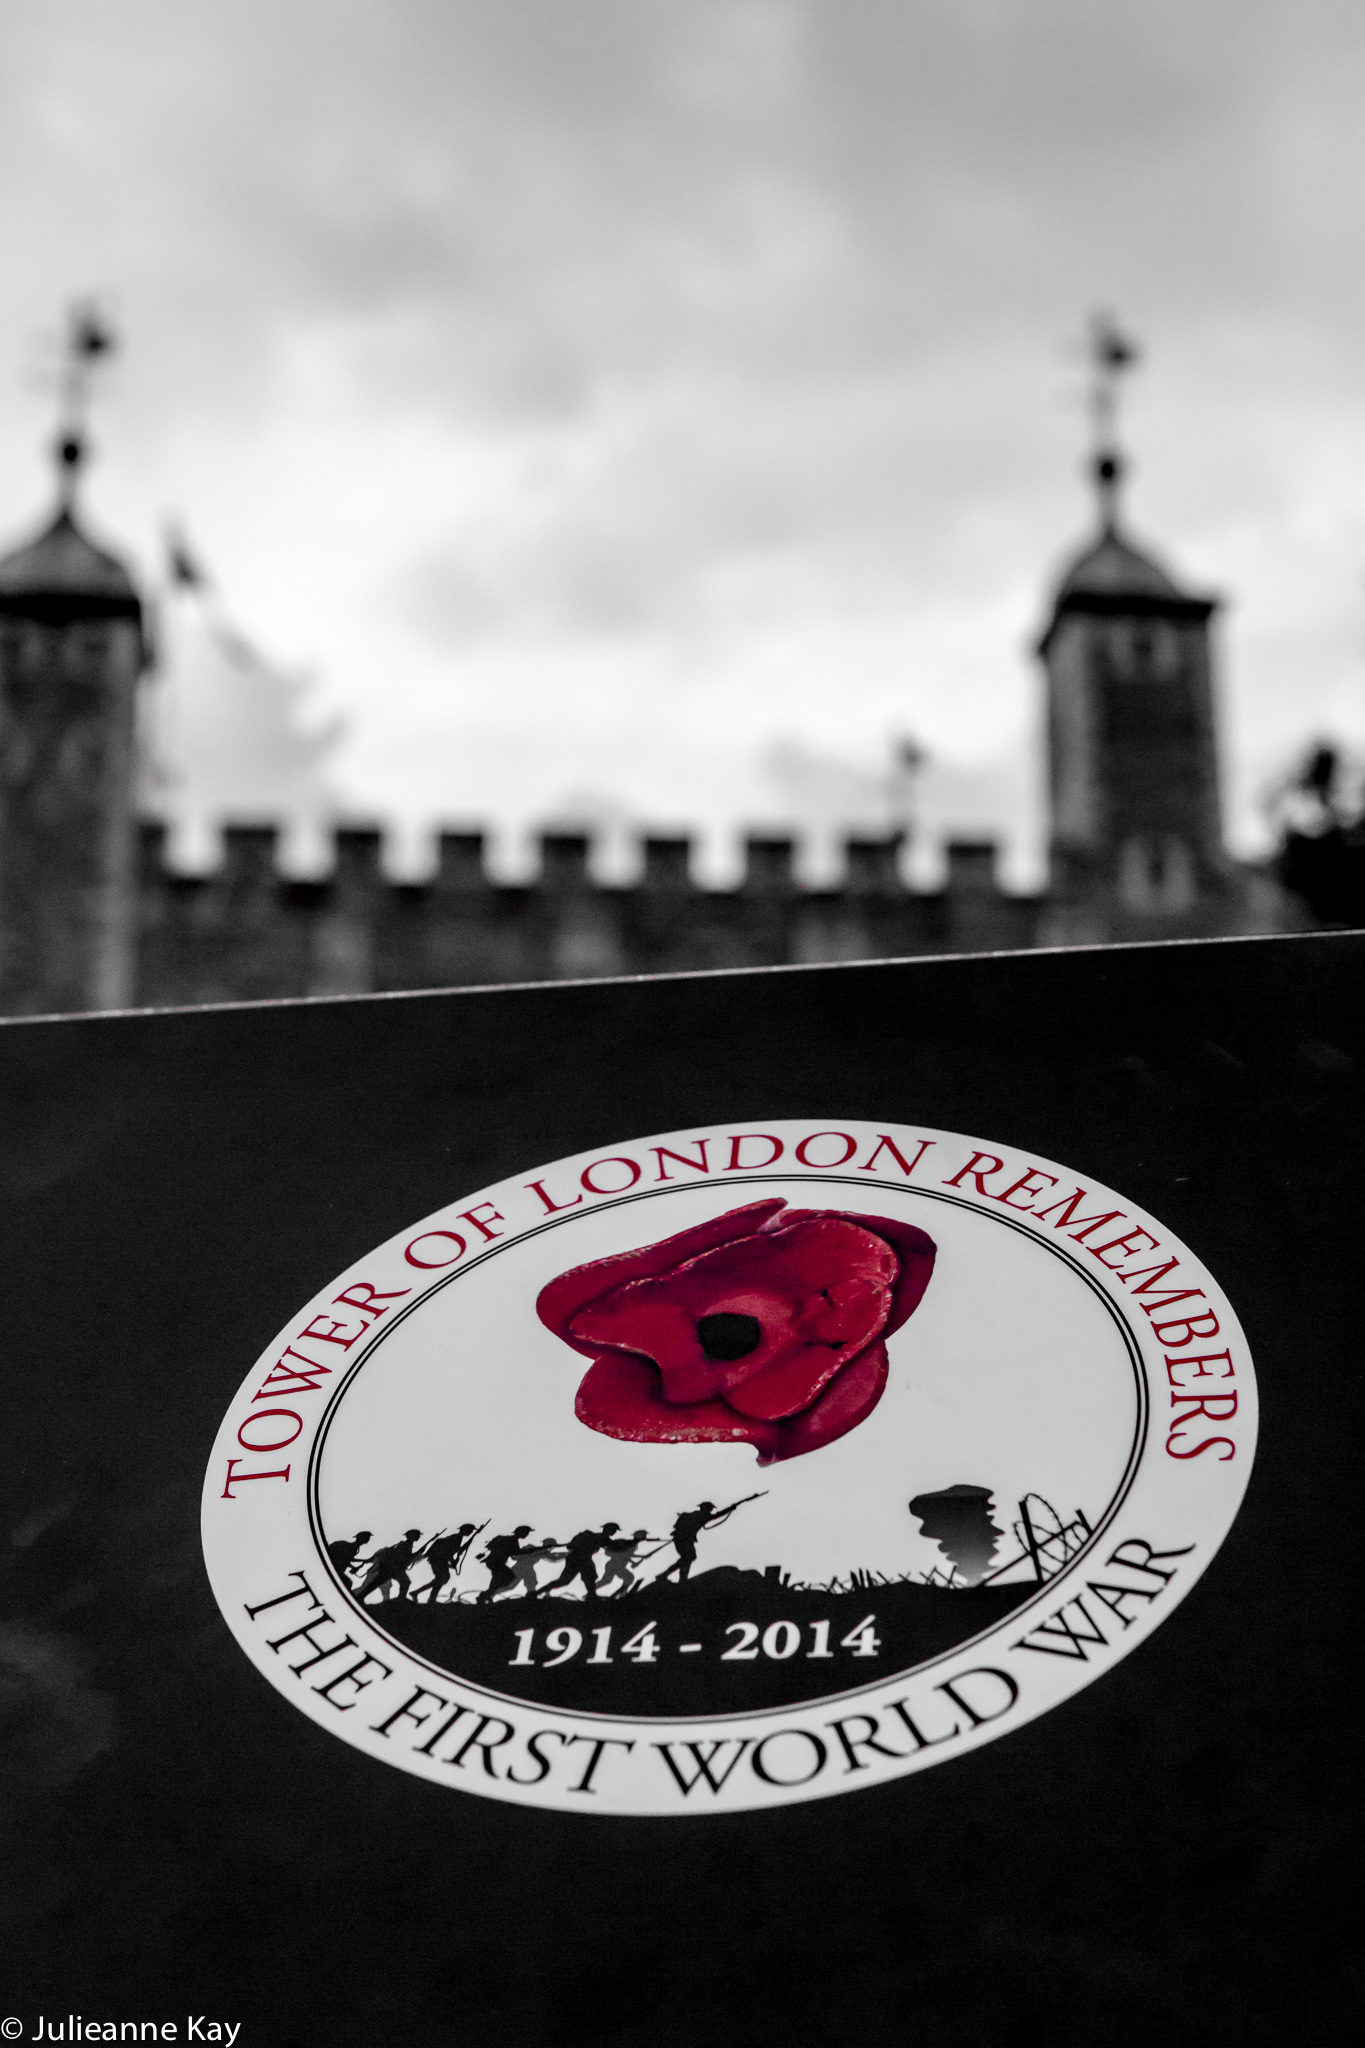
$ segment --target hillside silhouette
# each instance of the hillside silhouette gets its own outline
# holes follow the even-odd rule
[[[790,1586],[756,1571],[723,1566],[694,1574],[685,1584],[654,1585],[613,1598],[515,1597],[485,1605],[394,1600],[364,1609],[368,1618],[427,1661],[456,1676],[516,1698],[571,1709],[644,1715],[708,1714],[785,1705],[823,1697],[911,1669],[987,1629],[1038,1590],[1033,1584],[952,1589],[909,1582],[869,1585],[834,1593]],[[546,1631],[567,1627],[580,1630],[584,1644],[572,1658],[547,1670]],[[762,1632],[785,1620],[799,1630],[799,1648],[785,1659],[763,1654]],[[874,1615],[878,1654],[860,1657],[839,1644],[867,1615]],[[622,1645],[653,1621],[659,1655],[647,1662],[620,1655]],[[744,1636],[726,1631],[742,1621],[755,1626],[754,1657],[722,1661],[724,1650],[747,1646]],[[611,1665],[589,1664],[595,1630],[611,1628]],[[534,1629],[534,1664],[514,1664],[520,1631]],[[813,1624],[827,1621],[830,1657],[808,1655],[820,1641]],[[681,1643],[701,1643],[701,1650],[681,1652]],[[792,1641],[785,1632],[776,1638],[779,1648]]]

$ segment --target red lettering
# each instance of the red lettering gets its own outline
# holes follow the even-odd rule
[[[385,1292],[380,1292],[368,1281],[358,1281],[333,1299],[335,1303],[351,1306],[375,1319],[388,1311],[384,1308],[374,1307],[374,1303],[380,1301],[386,1302],[403,1297],[411,1292],[410,1288]],[[363,1301],[357,1298],[362,1289],[366,1297]]]
[[[287,1446],[299,1436],[303,1428],[302,1418],[294,1411],[278,1408],[256,1411],[244,1420],[237,1433],[238,1440],[245,1450],[258,1454],[270,1453]],[[248,1441],[244,1433],[248,1426],[266,1420],[272,1417],[288,1417],[295,1425],[291,1432],[269,1442]]]
[[[300,1341],[306,1338],[333,1343],[344,1349],[349,1349],[365,1331],[367,1326],[363,1323],[348,1336],[337,1335],[348,1327],[342,1322],[324,1318],[320,1315],[314,1318],[312,1323],[299,1333]],[[330,1327],[323,1329],[318,1327],[325,1319]]]
[[[1088,1197],[1086,1189],[1078,1187],[1072,1196],[1058,1201],[1039,1211],[1032,1212],[1040,1220],[1044,1220],[1056,1209],[1062,1209],[1062,1216],[1054,1227],[1059,1230],[1068,1228],[1074,1219],[1076,1210]],[[1082,1219],[1077,1229],[1071,1233],[1074,1240],[1079,1241],[1095,1229],[1119,1219],[1123,1212],[1117,1211]]]
[[[487,1211],[492,1221],[500,1223],[506,1220],[490,1203],[481,1203],[469,1211],[458,1212],[460,1219],[469,1221],[481,1234],[486,1241],[496,1241],[503,1233],[489,1227],[481,1218],[479,1211]]]
[[[252,1399],[257,1400],[275,1395],[292,1394],[318,1390],[317,1382],[321,1377],[330,1376],[332,1368],[305,1359],[289,1346]],[[296,1359],[301,1369],[296,1372],[285,1367],[284,1360],[290,1357]]]
[[[956,1188],[968,1173],[974,1178],[979,1193],[987,1197],[990,1191],[984,1185],[984,1175],[1003,1170],[1003,1161],[994,1155],[979,1150],[973,1152],[971,1159],[956,1175],[941,1184]],[[979,1171],[979,1163],[989,1159],[990,1165]]]
[[[765,1168],[775,1163],[782,1155],[785,1148],[782,1140],[771,1134],[748,1132],[730,1136],[730,1159],[727,1171],[738,1171],[741,1166],[741,1149],[745,1142],[751,1139],[767,1143],[773,1148],[767,1160],[755,1164]],[[754,1170],[755,1163],[751,1162],[748,1170]]]
[[[1218,1334],[1220,1327],[1216,1315],[1211,1311],[1198,1317],[1153,1324],[1154,1335],[1162,1346],[1174,1349],[1197,1339],[1201,1340]],[[1178,1338],[1172,1338],[1167,1334],[1174,1329],[1183,1330],[1185,1334]]]
[[[1152,1238],[1145,1230],[1136,1227],[1123,1237],[1110,1240],[1098,1247],[1088,1247],[1092,1255],[1112,1270],[1116,1270],[1121,1259],[1137,1249],[1136,1239],[1146,1238],[1148,1248],[1156,1248],[1158,1241]],[[1105,1253],[1116,1248],[1120,1249],[1120,1261],[1114,1261],[1104,1258]]]
[[[581,1204],[585,1198],[582,1193],[575,1195],[571,1201],[561,1204],[554,1203],[546,1191],[544,1183],[539,1180],[525,1185],[532,1191],[536,1192],[547,1213],[554,1214]]]
[[[614,1194],[621,1193],[634,1186],[641,1177],[641,1169],[637,1162],[627,1156],[617,1155],[595,1160],[581,1175],[581,1185],[589,1192],[600,1194]],[[628,1170],[629,1178],[619,1187],[601,1187],[591,1177],[598,1169],[613,1164],[619,1164]]]
[[[878,1143],[868,1162],[860,1162],[858,1170],[874,1171],[877,1159],[882,1150],[888,1150],[907,1177],[911,1175],[925,1152],[935,1141],[921,1138],[913,1160],[908,1162],[895,1143],[886,1134],[878,1134]]]
[[[1151,1301],[1143,1304],[1145,1311],[1153,1320],[1157,1313],[1183,1300],[1205,1298],[1203,1289],[1194,1288],[1165,1290],[1156,1293]],[[1148,1290],[1134,1289],[1135,1294],[1140,1294]],[[1120,1273],[1120,1278],[1127,1277]]]
[[[466,1240],[458,1234],[444,1229],[421,1233],[405,1247],[404,1256],[408,1263],[417,1268],[427,1270],[436,1270],[453,1263],[466,1251]],[[447,1258],[430,1260],[416,1255],[415,1246],[436,1239],[444,1239],[454,1244],[456,1248]]]
[[[1205,1439],[1192,1449],[1180,1450],[1174,1448],[1175,1436],[1173,1431],[1165,1446],[1168,1454],[1175,1458],[1183,1460],[1195,1457],[1219,1444],[1227,1445],[1226,1455],[1219,1458],[1217,1462],[1228,1462],[1235,1454],[1235,1446],[1231,1439],[1220,1436]]]
[[[1152,1293],[1157,1283],[1179,1265],[1178,1258],[1172,1257],[1161,1265],[1120,1274],[1126,1285],[1140,1279],[1145,1283],[1132,1289],[1135,1295],[1153,1294],[1153,1300],[1146,1308],[1149,1316],[1176,1301],[1192,1298],[1203,1298],[1203,1289],[1179,1289]]]
[[[220,1498],[227,1499],[236,1499],[232,1490],[235,1486],[250,1480],[260,1480],[279,1477],[288,1482],[291,1467],[287,1466],[276,1470],[235,1473],[234,1469],[242,1460],[230,1457],[227,1461],[227,1472],[224,1490]]]
[[[1057,1177],[1043,1174],[1039,1169],[1029,1169],[1025,1174],[999,1195],[993,1198],[1006,1205],[1028,1212],[1025,1205],[1011,1202],[1010,1197],[1014,1194],[1021,1191],[1031,1194],[1045,1191],[1042,1185],[1032,1186],[1033,1182],[1046,1182],[1052,1186],[1057,1185]]]
[[[808,1135],[795,1148],[795,1156],[799,1163],[806,1166],[831,1168],[845,1164],[857,1150],[857,1141],[849,1134],[836,1131],[823,1131]],[[808,1148],[823,1137],[829,1137],[842,1141],[844,1148],[839,1158],[823,1162],[814,1162],[808,1156]]]
[[[693,1141],[700,1155],[698,1161],[684,1156],[670,1148],[657,1146],[650,1148],[656,1157],[659,1169],[657,1178],[661,1182],[669,1181],[671,1177],[667,1175],[664,1165],[665,1159],[671,1159],[680,1166],[684,1166],[704,1174],[709,1172],[707,1157],[708,1137]]]
[[[1237,1410],[1238,1398],[1235,1390],[1222,1395],[1202,1395],[1172,1394],[1173,1406],[1180,1411],[1173,1416],[1166,1444],[1167,1453],[1177,1459],[1193,1458],[1218,1443],[1227,1444],[1227,1456],[1217,1461],[1225,1462],[1235,1455],[1235,1446],[1231,1439],[1220,1436],[1205,1439],[1198,1445],[1188,1450],[1176,1449],[1177,1443],[1183,1441],[1187,1425],[1199,1415],[1215,1421],[1230,1420]]]
[[[1216,1354],[1187,1355],[1183,1357],[1172,1358],[1168,1356],[1165,1360],[1169,1384],[1174,1387],[1181,1384],[1175,1377],[1174,1369],[1194,1367],[1191,1378],[1212,1377],[1218,1379],[1225,1379],[1235,1376],[1229,1350]],[[1204,1367],[1227,1360],[1227,1371],[1216,1374],[1208,1373]]]

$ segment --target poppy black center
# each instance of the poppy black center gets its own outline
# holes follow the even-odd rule
[[[747,1356],[758,1347],[762,1336],[761,1326],[754,1317],[745,1314],[724,1312],[705,1316],[697,1324],[697,1334],[706,1357],[716,1361],[732,1361]]]

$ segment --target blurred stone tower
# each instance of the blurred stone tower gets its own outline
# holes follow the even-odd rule
[[[89,541],[75,518],[76,485],[86,448],[81,419],[86,369],[112,343],[88,308],[74,313],[69,342],[64,416],[56,446],[59,485],[57,515],[35,540],[0,561],[0,1012],[18,1014],[117,1007],[131,1001],[134,986],[134,721],[137,682],[149,659],[140,601],[122,564]]]
[[[1063,943],[1214,934],[1237,927],[1238,884],[1223,845],[1210,650],[1215,600],[1186,593],[1120,529],[1118,498],[1123,468],[1114,433],[1114,382],[1135,353],[1110,325],[1097,321],[1095,335],[1095,441],[1093,471],[1099,502],[1099,535],[1076,559],[1060,583],[1038,651],[1046,671],[1050,800],[1050,903],[1040,934],[1043,942]]]

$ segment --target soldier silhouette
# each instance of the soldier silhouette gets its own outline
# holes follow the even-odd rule
[[[521,1539],[530,1534],[532,1525],[518,1525],[512,1534],[494,1536],[479,1555],[489,1569],[489,1584],[478,1594],[476,1604],[490,1604],[497,1594],[521,1578],[516,1561],[521,1555]]]
[[[346,1580],[360,1552],[372,1538],[372,1531],[360,1530],[353,1539],[335,1539],[326,1543],[327,1552],[339,1576]]]
[[[417,1546],[421,1533],[419,1529],[408,1529],[401,1541],[381,1548],[368,1560],[365,1575],[356,1588],[357,1599],[363,1604],[372,1593],[391,1584],[396,1588],[394,1597],[402,1599],[407,1596],[409,1575],[417,1559]]]
[[[702,1501],[696,1510],[682,1512],[676,1518],[669,1537],[676,1551],[675,1561],[651,1582],[658,1586],[676,1571],[680,1584],[685,1582],[696,1559],[698,1537],[705,1529],[721,1525],[741,1502],[719,1511],[711,1501]]]
[[[609,1547],[619,1527],[615,1521],[604,1523],[601,1529],[580,1531],[564,1547],[564,1566],[559,1578],[549,1583],[544,1589],[547,1594],[555,1592],[579,1579],[583,1583],[588,1599],[597,1598],[598,1580],[594,1559],[597,1550]]]
[[[475,1531],[475,1525],[466,1522],[455,1532],[438,1537],[428,1544],[423,1553],[433,1573],[427,1592],[427,1604],[434,1604],[452,1576],[458,1573],[466,1544]]]
[[[540,1589],[537,1582],[537,1568],[542,1560],[559,1554],[561,1549],[557,1538],[550,1536],[545,1538],[536,1546],[524,1545],[511,1565],[512,1579],[508,1583],[520,1583],[527,1598],[536,1598]]]
[[[636,1582],[633,1569],[645,1545],[655,1541],[645,1529],[638,1529],[629,1537],[616,1537],[602,1546],[606,1551],[608,1560],[598,1583],[598,1594],[605,1595],[613,1584],[619,1587],[618,1597],[633,1590]],[[604,1525],[604,1529],[615,1525]]]

